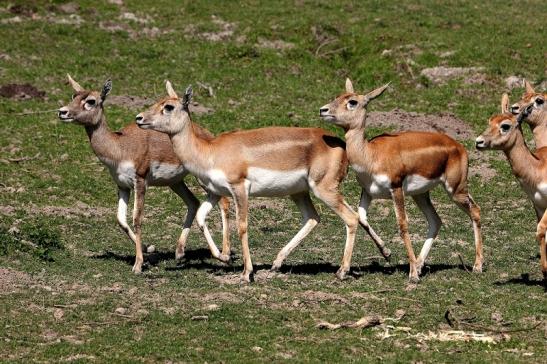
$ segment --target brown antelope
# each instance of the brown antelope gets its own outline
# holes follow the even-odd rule
[[[493,149],[503,151],[507,158],[515,175],[534,206],[538,223],[536,233],[536,238],[540,246],[540,259],[544,280],[547,284],[547,249],[545,240],[547,228],[547,147],[538,148],[533,154],[527,147],[521,128],[521,123],[535,109],[535,102],[522,109],[517,117],[510,112],[508,94],[503,94],[501,105],[502,113],[491,117],[488,122],[488,127],[476,140],[476,148],[480,150]]]
[[[526,109],[529,105],[533,105],[533,107],[524,121],[529,125],[532,131],[535,143],[537,149],[542,148],[547,146],[547,108],[545,108],[545,101],[547,97],[547,93],[536,92],[531,84],[525,80],[524,82],[525,88],[525,92],[520,100],[511,106],[510,110],[514,115],[518,115],[522,110]]]
[[[168,97],[161,100],[146,111],[136,116],[137,123],[140,127],[164,132],[170,136],[175,151],[186,168],[202,182],[208,192],[208,198],[200,207],[197,213],[197,221],[207,237],[210,249],[215,254],[216,247],[208,232],[205,218],[220,196],[232,196],[235,202],[239,236],[241,240],[244,265],[242,281],[251,282],[253,269],[248,244],[248,196],[280,197],[289,195],[303,214],[303,227],[278,254],[271,269],[278,269],[284,260],[320,221],[309,195],[310,190],[338,214],[344,221],[347,233],[346,246],[353,246],[359,217],[344,200],[337,188],[347,173],[348,164],[343,141],[318,128],[272,127],[224,133],[211,140],[202,137],[196,130],[197,126],[192,121],[187,109],[193,92],[189,86],[183,98],[179,98],[168,81],[167,85]],[[344,254],[344,266],[348,257]]]
[[[184,255],[184,250],[189,231],[200,203],[183,181],[184,176],[188,173],[175,154],[169,139],[164,133],[143,130],[132,124],[117,132],[109,131],[106,121],[103,104],[112,87],[110,79],[105,83],[101,92],[86,90],[67,74],[70,84],[75,92],[72,101],[58,110],[58,117],[65,122],[73,122],[84,126],[95,154],[108,169],[118,188],[118,204],[117,219],[121,228],[135,244],[136,258],[132,271],[139,274],[142,270],[143,258],[141,239],[141,225],[145,194],[148,186],[168,186],[182,199],[189,208],[176,249],[176,259],[181,259]],[[224,198],[221,205],[221,212],[223,224],[223,249],[222,260],[229,261],[230,247],[227,215],[230,203]],[[130,192],[135,189],[133,216],[134,233],[127,223],[127,208]],[[212,134],[201,128],[196,128],[196,132],[204,139],[212,139]]]
[[[346,92],[320,109],[320,115],[325,121],[330,122],[344,129],[348,158],[362,188],[362,192],[358,211],[361,224],[372,231],[367,220],[367,211],[372,199],[393,199],[400,234],[409,258],[411,282],[417,280],[432,244],[438,233],[442,223],[430,200],[429,191],[438,184],[443,185],[449,196],[471,218],[474,232],[476,254],[473,270],[481,273],[483,260],[480,215],[480,209],[469,195],[467,183],[468,159],[466,150],[463,146],[444,134],[425,132],[405,132],[380,135],[368,141],[365,136],[366,118],[366,109],[369,102],[383,93],[388,85],[379,88],[365,95],[355,93],[351,81],[346,79]],[[411,195],[425,216],[429,225],[427,237],[418,258],[415,257],[408,232],[408,225],[404,202],[404,195]],[[340,269],[349,269],[349,263]]]

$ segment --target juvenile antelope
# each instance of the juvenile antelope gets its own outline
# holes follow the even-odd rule
[[[511,106],[510,110],[514,115],[518,115],[521,111],[526,109],[528,106],[532,105],[531,110],[524,120],[531,128],[536,147],[536,149],[542,148],[547,146],[547,109],[545,106],[545,101],[547,97],[547,93],[536,92],[531,84],[525,80],[524,82],[525,88],[525,92],[520,100]]]
[[[444,134],[425,132],[405,132],[380,135],[368,141],[365,136],[366,118],[366,109],[369,102],[382,94],[388,85],[379,88],[365,95],[355,93],[351,81],[346,79],[346,92],[320,109],[320,115],[325,121],[330,122],[344,129],[348,159],[356,174],[362,190],[358,212],[361,225],[368,227],[374,239],[381,240],[373,231],[367,220],[367,211],[373,199],[393,199],[400,234],[408,255],[410,267],[410,281],[417,281],[431,246],[438,233],[442,223],[430,200],[429,191],[440,183],[458,207],[471,217],[473,227],[476,253],[473,270],[481,273],[483,261],[480,216],[480,209],[469,195],[467,183],[468,159],[466,150],[463,146]],[[427,237],[418,258],[415,257],[408,231],[408,225],[404,202],[404,195],[411,195],[425,216],[429,225]],[[349,270],[349,260],[341,269]],[[350,247],[348,255],[352,256]]]
[[[338,190],[339,185],[347,173],[348,164],[343,141],[318,128],[273,127],[224,133],[211,140],[204,138],[196,131],[197,125],[192,122],[188,109],[193,90],[189,86],[181,100],[167,81],[168,97],[158,102],[146,111],[136,116],[137,123],[140,127],[167,133],[171,139],[175,152],[186,168],[202,182],[208,191],[207,201],[200,206],[197,215],[198,223],[206,235],[213,257],[219,253],[207,229],[206,218],[211,208],[221,196],[232,196],[235,202],[239,236],[241,240],[244,265],[242,281],[251,282],[253,270],[248,243],[248,200],[250,196],[280,197],[289,195],[303,214],[303,227],[278,254],[271,269],[278,269],[288,255],[310,232],[320,221],[309,195],[310,190],[338,214],[344,221],[347,233],[346,246],[353,246],[358,222],[357,214],[349,207]],[[344,266],[348,257],[344,254]]]
[[[480,150],[493,149],[503,151],[507,158],[515,175],[534,206],[538,223],[535,235],[540,247],[540,260],[544,281],[547,285],[547,247],[545,242],[547,227],[547,147],[538,148],[533,154],[528,148],[525,142],[520,123],[534,110],[534,104],[528,105],[517,117],[510,112],[508,94],[502,96],[501,109],[502,113],[491,117],[488,122],[488,127],[476,140],[476,148]]]
[[[58,110],[58,117],[65,122],[73,122],[84,126],[95,154],[108,169],[118,188],[118,204],[117,219],[121,228],[135,244],[136,258],[132,269],[134,273],[140,273],[142,269],[143,257],[141,239],[141,225],[145,194],[148,186],[168,186],[188,205],[188,211],[176,249],[176,259],[181,259],[184,255],[184,250],[189,231],[200,203],[185,184],[183,178],[188,172],[174,153],[171,142],[165,134],[153,131],[142,130],[133,123],[116,132],[109,131],[104,113],[104,102],[112,87],[110,79],[105,83],[101,92],[86,90],[67,74],[70,84],[75,92],[72,101]],[[230,203],[224,198],[221,205],[223,228],[223,252],[221,259],[228,262],[230,247],[227,215]],[[134,232],[127,223],[127,208],[130,192],[135,189],[135,197],[133,213]],[[212,139],[212,134],[202,128],[196,127],[196,131],[203,139]]]

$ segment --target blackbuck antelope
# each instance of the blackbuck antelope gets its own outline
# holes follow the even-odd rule
[[[181,259],[184,255],[184,250],[190,229],[200,203],[183,181],[184,176],[188,173],[175,154],[170,140],[164,133],[142,130],[134,124],[129,125],[117,132],[110,131],[107,125],[104,110],[104,102],[112,87],[110,79],[105,83],[101,92],[86,90],[68,75],[69,82],[75,92],[71,102],[58,110],[58,117],[65,122],[73,122],[84,126],[95,154],[108,169],[118,188],[118,203],[117,220],[122,229],[135,244],[136,258],[132,271],[139,274],[142,270],[143,256],[141,238],[141,224],[146,190],[148,186],[168,186],[188,205],[188,211],[176,249],[176,258]],[[230,251],[229,236],[227,215],[230,203],[224,198],[221,205],[221,210],[223,225],[223,259],[228,262]],[[127,207],[131,190],[135,190],[133,217],[134,232],[127,223]],[[212,134],[202,128],[196,127],[196,133],[206,140],[212,139]]]
[[[253,270],[248,243],[248,200],[250,196],[280,197],[289,196],[297,205],[303,215],[303,226],[287,245],[279,252],[271,269],[278,269],[284,260],[319,222],[319,217],[310,198],[310,190],[342,218],[346,226],[346,246],[353,246],[359,217],[348,205],[338,190],[339,185],[346,175],[348,164],[343,141],[318,128],[274,127],[228,132],[211,139],[203,138],[197,131],[197,125],[192,122],[188,107],[193,92],[189,86],[181,100],[167,81],[168,97],[161,100],[146,111],[136,116],[137,123],[141,128],[157,130],[166,133],[170,136],[175,151],[185,167],[202,182],[208,192],[208,198],[200,207],[197,214],[198,223],[205,233],[213,256],[217,256],[218,250],[207,229],[206,218],[211,208],[221,196],[232,196],[235,202],[239,236],[241,240],[244,265],[242,281],[251,282]],[[347,265],[349,257],[344,253],[343,266]]]
[[[481,273],[483,263],[480,210],[469,194],[467,183],[468,161],[467,152],[463,146],[444,134],[425,132],[405,132],[380,135],[368,141],[365,136],[366,118],[366,109],[369,102],[382,94],[388,85],[379,88],[365,95],[355,93],[351,81],[346,79],[346,92],[320,109],[320,115],[325,121],[330,122],[344,129],[347,153],[350,164],[355,171],[362,190],[358,212],[360,222],[370,232],[373,239],[379,240],[377,244],[383,243],[370,226],[367,217],[367,211],[373,199],[393,199],[400,234],[408,255],[410,267],[410,281],[417,281],[432,244],[438,233],[442,223],[430,200],[429,191],[440,183],[458,207],[470,216],[473,225],[476,255],[473,270]],[[418,258],[415,257],[408,231],[408,223],[404,203],[404,195],[410,195],[426,217],[429,226],[427,237]],[[349,269],[349,261],[342,269]],[[352,256],[350,246],[348,255]]]
[[[524,120],[530,127],[532,131],[535,144],[537,149],[542,148],[547,146],[547,109],[545,106],[545,101],[547,97],[547,93],[536,92],[531,84],[525,80],[524,82],[525,88],[525,92],[520,100],[511,106],[510,110],[513,115],[519,115],[523,109],[524,110],[531,106],[531,110],[527,114]]]
[[[508,95],[504,93],[501,104],[501,114],[490,117],[487,128],[476,140],[476,148],[480,150],[493,149],[503,151],[507,158],[515,175],[534,206],[538,223],[536,231],[536,238],[540,246],[540,260],[544,281],[547,285],[547,248],[545,240],[547,229],[547,147],[538,148],[533,154],[528,148],[522,133],[521,124],[535,108],[533,103],[522,109],[517,117],[510,112]]]

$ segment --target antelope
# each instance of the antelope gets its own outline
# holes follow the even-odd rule
[[[213,256],[219,253],[208,231],[205,219],[211,208],[221,196],[230,196],[234,199],[239,236],[241,241],[244,267],[241,277],[242,282],[250,282],[253,278],[253,269],[248,242],[248,201],[250,196],[275,197],[289,196],[299,208],[303,218],[301,229],[278,254],[272,266],[272,270],[278,269],[286,258],[319,222],[320,218],[310,198],[310,190],[342,218],[346,227],[346,246],[353,246],[358,222],[358,216],[345,201],[338,189],[347,172],[348,163],[343,141],[318,128],[272,127],[223,133],[213,139],[206,139],[196,132],[198,126],[192,122],[188,107],[192,94],[192,87],[188,87],[182,99],[178,97],[171,84],[166,82],[168,96],[135,117],[140,128],[157,130],[168,134],[172,141],[175,152],[187,169],[200,180],[207,190],[207,199],[200,207],[197,213],[198,224],[204,232]],[[349,259],[345,251],[343,262]]]
[[[473,268],[474,272],[481,272],[483,261],[480,215],[480,208],[473,200],[468,191],[467,181],[468,161],[467,152],[461,144],[444,134],[425,132],[404,132],[380,135],[368,141],[365,135],[367,104],[387,90],[389,83],[364,95],[355,93],[351,80],[346,79],[346,91],[330,103],[320,108],[320,117],[327,122],[332,123],[344,129],[347,153],[350,164],[355,171],[362,190],[358,211],[361,224],[373,232],[367,220],[367,212],[372,199],[392,199],[398,224],[400,234],[407,252],[410,267],[409,278],[411,282],[417,282],[423,266],[433,242],[437,236],[442,223],[430,199],[429,191],[439,184],[443,186],[455,204],[471,218],[474,234],[476,255]],[[427,237],[417,260],[410,241],[404,202],[405,195],[411,195],[429,223]],[[373,239],[380,239],[376,234],[372,233]],[[340,269],[349,270],[349,264]]]
[[[547,97],[547,93],[540,93],[535,91],[533,87],[528,81],[524,80],[525,92],[522,97],[517,103],[511,105],[510,110],[513,115],[518,115],[530,105],[533,105],[533,107],[525,119],[526,123],[530,126],[537,149],[542,148],[547,146],[547,110],[545,107],[545,100]]]
[[[529,105],[516,116],[510,112],[508,95],[503,93],[501,104],[501,114],[490,117],[487,128],[476,140],[476,148],[481,151],[489,149],[502,150],[510,163],[513,173],[519,181],[522,188],[533,203],[538,223],[536,231],[536,238],[540,247],[540,262],[544,280],[547,285],[547,247],[545,242],[547,229],[547,147],[538,148],[533,154],[527,146],[522,131],[521,124],[536,107],[534,102]]]
[[[116,132],[110,131],[106,121],[103,104],[112,87],[111,80],[106,80],[101,92],[84,89],[67,74],[70,84],[75,92],[71,102],[58,110],[58,118],[65,122],[72,122],[84,126],[93,151],[98,158],[108,169],[118,188],[118,197],[117,220],[119,225],[135,245],[136,256],[132,271],[139,274],[142,270],[143,258],[141,236],[141,228],[145,194],[148,186],[168,186],[184,201],[189,209],[183,224],[183,229],[176,246],[176,259],[182,259],[188,235],[199,205],[199,201],[182,180],[188,172],[174,153],[170,140],[164,133],[142,130],[133,123]],[[229,261],[230,247],[227,215],[230,202],[223,198],[221,205],[221,211],[223,226],[223,253],[220,260]],[[133,218],[134,232],[127,223],[127,206],[131,191],[135,191]],[[196,131],[203,139],[212,139],[212,134],[204,129],[196,127]]]

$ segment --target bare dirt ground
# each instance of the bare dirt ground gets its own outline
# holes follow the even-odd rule
[[[398,131],[428,131],[444,133],[458,140],[466,140],[475,138],[475,133],[469,124],[451,114],[445,113],[435,115],[431,115],[413,112],[407,112],[403,110],[395,109],[388,112],[370,112],[368,115],[367,126],[386,128],[384,127],[391,127]]]
[[[22,84],[10,83],[0,87],[0,96],[7,98],[25,100],[34,98],[38,98],[43,99],[46,95],[46,91],[41,91],[32,85],[28,83]]]

